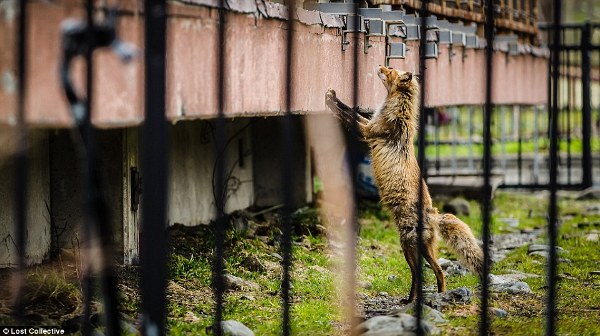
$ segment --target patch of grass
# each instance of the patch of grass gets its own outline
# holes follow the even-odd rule
[[[472,155],[476,158],[483,157],[483,144],[479,143],[474,143],[470,145],[463,142],[455,145],[449,144],[429,144],[426,148],[426,156],[432,160],[439,156],[441,158],[448,158],[455,155],[459,158],[466,158]],[[533,154],[536,150],[536,144],[531,140],[523,140],[520,145],[519,142],[514,140],[508,140],[503,143],[499,141],[495,142],[492,147],[492,155],[498,158],[505,154],[515,157],[520,152],[523,154]],[[583,143],[581,139],[573,139],[569,141],[562,139],[559,142],[559,153],[566,156],[569,151],[574,156],[580,156],[583,149]],[[548,155],[549,151],[549,139],[538,139],[537,148],[539,155]],[[591,141],[592,152],[597,152],[600,148],[600,138],[593,138]]]
[[[281,299],[280,295],[281,277],[281,268],[278,258],[272,254],[278,252],[278,248],[264,243],[258,239],[247,239],[229,233],[227,244],[226,263],[227,273],[258,284],[259,289],[233,290],[226,292],[224,318],[240,321],[259,335],[276,335],[281,326]],[[297,238],[293,248],[294,262],[292,272],[293,281],[292,328],[297,335],[334,335],[336,331],[334,322],[340,320],[334,299],[335,288],[333,274],[330,270],[330,261],[323,248],[325,244],[323,237],[317,236],[303,236]],[[194,255],[180,255],[176,247],[171,255],[170,276],[174,283],[169,306],[169,329],[171,334],[188,334],[207,335],[207,329],[213,322],[213,308],[214,304],[210,290],[212,256],[206,254]],[[305,227],[312,227],[316,224],[312,209],[305,209],[296,214],[296,220],[311,221]],[[259,260],[261,267],[248,267],[246,260],[250,257]],[[185,318],[191,313],[199,319],[192,323]],[[200,292],[207,296],[200,301],[193,296]]]
[[[557,333],[565,335],[600,335],[600,278],[590,275],[590,271],[600,269],[600,250],[597,242],[587,241],[585,235],[594,230],[593,226],[581,228],[579,223],[592,223],[600,220],[599,215],[571,215],[586,212],[582,210],[599,202],[589,201],[578,201],[568,198],[562,198],[559,203],[562,222],[558,244],[569,252],[559,256],[566,259],[559,263],[557,289]],[[547,289],[545,276],[546,259],[527,255],[527,245],[515,250],[505,259],[493,266],[492,273],[498,274],[506,273],[512,270],[538,275],[541,277],[525,279],[534,293],[515,296],[505,294],[492,296],[491,306],[505,309],[509,314],[506,319],[492,318],[492,330],[498,335],[542,335],[545,327],[545,302]],[[508,216],[520,219],[519,228],[538,227],[546,227],[545,213],[546,209],[546,199],[539,194],[535,195],[509,192],[502,192],[497,195],[495,202],[495,216]],[[472,315],[464,317],[461,312],[462,308],[453,308],[447,313],[451,318],[450,328],[444,331],[451,335],[456,334],[473,335],[477,333],[478,318],[476,314],[477,308],[473,307]],[[546,243],[548,238],[544,235],[539,239],[539,243]]]
[[[63,316],[74,312],[82,301],[80,290],[75,284],[65,279],[63,275],[55,271],[48,272],[36,272],[28,274],[24,288],[25,295],[24,299],[26,308],[32,311],[39,310],[48,314],[51,319],[57,319]]]
[[[598,243],[586,240],[584,235],[600,228],[592,224],[600,221],[600,215],[590,215],[586,209],[599,203],[592,201],[577,201],[564,197],[560,198],[561,220],[559,244],[569,252],[560,256],[571,261],[559,264],[557,309],[559,316],[557,322],[558,333],[568,335],[600,335],[600,277],[589,274],[593,270],[600,270],[600,251]],[[258,288],[227,291],[224,318],[241,321],[258,335],[276,335],[280,333],[281,321],[281,267],[277,255],[278,247],[267,244],[257,238],[243,238],[229,232],[227,242],[226,265],[228,273],[256,283]],[[339,304],[339,285],[325,237],[303,229],[294,237],[292,279],[293,283],[292,330],[294,335],[344,335],[344,316]],[[182,236],[191,236],[190,243],[180,247],[175,245],[170,258],[169,309],[168,327],[171,334],[207,335],[207,328],[212,324],[214,304],[211,287],[212,238],[208,229],[204,230],[200,239],[189,232]],[[405,298],[410,288],[410,271],[401,250],[398,234],[390,214],[374,202],[361,202],[359,213],[360,234],[357,253],[358,281],[371,283],[371,287],[358,289],[360,296],[373,298],[384,292],[395,298]],[[516,249],[503,260],[493,266],[492,274],[508,273],[514,270],[541,276],[526,279],[533,292],[526,295],[492,294],[490,305],[507,311],[509,315],[506,319],[492,318],[492,331],[497,335],[541,335],[544,331],[546,283],[544,258],[527,256],[527,245]],[[497,191],[492,216],[492,233],[497,234],[512,230],[546,227],[547,194]],[[450,322],[440,326],[444,335],[477,335],[479,319],[479,280],[473,274],[447,277],[448,290],[465,286],[475,291],[471,304],[451,306],[444,311]],[[477,237],[481,235],[481,214],[478,203],[472,201],[470,215],[460,217],[471,226]],[[295,220],[308,223],[302,227],[314,228],[321,223],[313,209],[305,209],[296,214]],[[425,286],[435,290],[435,278],[430,268],[425,267]],[[441,242],[439,257],[455,258]],[[248,266],[248,258],[258,259],[261,263],[257,269]],[[512,226],[502,218],[518,219],[518,226]],[[547,237],[543,236],[538,241],[543,244]],[[183,238],[177,244],[187,244]]]

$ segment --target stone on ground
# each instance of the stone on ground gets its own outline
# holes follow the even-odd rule
[[[223,331],[223,334],[227,336],[254,336],[254,332],[250,329],[240,322],[235,320],[227,320],[221,322],[221,326]]]
[[[416,318],[407,314],[401,313],[394,316],[376,316],[364,322],[357,327],[360,335],[367,336],[411,336],[417,334],[417,322]],[[426,335],[437,335],[441,332],[437,328],[427,321],[421,321],[424,330]]]

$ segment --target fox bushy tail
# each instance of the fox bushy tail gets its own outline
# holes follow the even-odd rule
[[[468,225],[452,214],[442,214],[438,224],[440,232],[443,239],[457,255],[459,261],[471,271],[476,274],[481,278],[483,277],[484,259],[483,251]]]

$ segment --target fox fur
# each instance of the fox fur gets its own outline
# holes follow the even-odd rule
[[[388,92],[382,106],[368,119],[349,108],[338,99],[334,90],[329,89],[326,95],[326,104],[348,127],[352,122],[357,126],[361,136],[369,146],[376,183],[379,189],[382,202],[393,214],[400,237],[402,249],[412,274],[411,290],[407,301],[414,301],[416,293],[418,200],[421,178],[419,165],[415,155],[413,143],[418,128],[419,112],[419,82],[411,73],[380,66],[377,72]],[[457,255],[462,264],[481,277],[483,272],[483,252],[468,225],[452,214],[440,214],[433,205],[427,186],[423,180],[423,228],[424,258],[431,266],[436,276],[438,292],[444,292],[446,286],[443,272],[437,261],[437,237],[439,233],[444,240]]]

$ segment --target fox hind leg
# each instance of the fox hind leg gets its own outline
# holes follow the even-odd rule
[[[436,277],[438,293],[444,292],[446,285],[444,275],[442,270],[436,259],[436,250],[434,242],[429,242],[426,246],[425,250],[425,254],[424,256],[426,260],[432,268]]]
[[[409,296],[406,302],[413,302],[416,296],[417,276],[417,262],[416,249],[403,246],[403,253],[411,271],[411,288]]]

